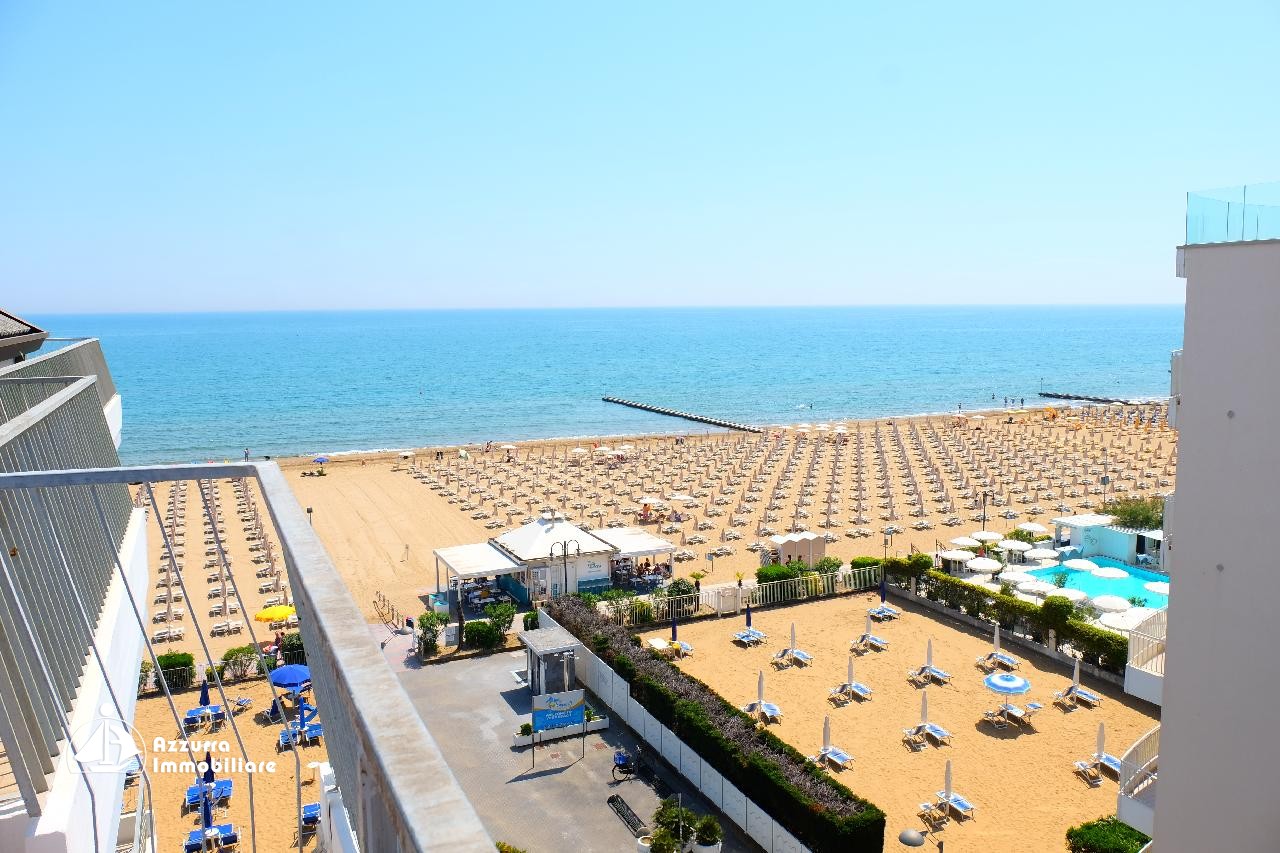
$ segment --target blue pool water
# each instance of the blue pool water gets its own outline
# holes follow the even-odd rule
[[[1120,579],[1108,579],[1096,577],[1091,573],[1055,567],[1030,571],[1031,575],[1051,583],[1058,572],[1065,571],[1068,575],[1066,586],[1083,591],[1091,597],[1107,594],[1117,595],[1125,599],[1136,596],[1146,599],[1146,606],[1154,608],[1165,608],[1169,602],[1167,596],[1152,592],[1144,588],[1144,584],[1154,581],[1169,581],[1168,575],[1133,567],[1105,556],[1092,556],[1085,558],[1100,566],[1114,566],[1129,573],[1131,577]]]

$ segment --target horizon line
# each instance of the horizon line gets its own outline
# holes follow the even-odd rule
[[[59,311],[24,310],[18,308],[16,314],[49,317],[100,316],[130,316],[288,314],[390,313],[394,312],[427,313],[504,311],[512,312],[567,311],[640,311],[673,310],[705,311],[714,310],[796,310],[861,308],[870,309],[926,309],[949,308],[964,309],[1065,308],[1112,308],[1185,307],[1185,301],[1141,302],[1058,303],[1040,302],[1018,303],[873,303],[701,305],[627,305],[607,306],[593,305],[542,307],[530,306],[500,307],[433,307],[339,308],[305,308],[299,309],[271,308],[240,310],[199,309],[183,310]]]

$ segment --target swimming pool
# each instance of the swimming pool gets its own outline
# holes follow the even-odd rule
[[[1144,584],[1154,581],[1169,582],[1167,575],[1127,565],[1117,560],[1102,556],[1091,556],[1086,559],[1100,566],[1113,566],[1128,572],[1130,577],[1119,579],[1108,579],[1096,577],[1089,572],[1067,569],[1060,566],[1032,570],[1027,573],[1052,584],[1056,573],[1066,572],[1068,576],[1066,586],[1083,591],[1091,598],[1106,594],[1117,595],[1125,599],[1135,596],[1146,599],[1146,607],[1161,608],[1168,606],[1168,597],[1145,589]]]

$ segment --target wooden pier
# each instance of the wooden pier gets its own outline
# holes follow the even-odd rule
[[[757,427],[690,413],[610,396],[606,396],[601,398],[605,402],[626,406],[649,412],[677,418],[732,430],[759,434],[765,430]]]

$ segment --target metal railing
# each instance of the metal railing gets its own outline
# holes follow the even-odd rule
[[[152,484],[231,478],[255,479],[281,544],[284,566],[295,602],[317,704],[323,716],[328,753],[361,850],[370,851],[433,850],[492,850],[492,843],[419,715],[370,636],[362,615],[274,462],[0,473],[0,529],[18,537],[21,559],[49,559],[44,570],[19,572],[6,551],[0,557],[0,706],[27,710],[16,719],[25,728],[0,730],[6,751],[24,772],[18,780],[32,815],[40,813],[35,793],[70,738],[66,725],[92,636],[66,614],[98,613],[89,607],[116,578],[126,578],[118,553],[119,538],[102,509],[114,500],[126,518],[134,508],[125,485],[136,484],[148,495],[148,507],[160,515]],[[198,614],[191,610],[192,635],[200,641],[205,660],[211,659]],[[146,639],[150,621],[135,607],[131,618]],[[250,780],[250,833],[246,849],[254,849],[252,792]],[[215,669],[210,685],[227,701]],[[249,621],[247,642],[259,645]],[[14,713],[0,715],[0,722],[14,722]],[[165,691],[175,720],[178,711]],[[71,558],[84,554],[83,567]],[[172,553],[162,530],[162,545]],[[149,639],[146,648],[156,664]],[[119,689],[137,689],[133,682]]]
[[[1159,610],[1129,632],[1128,665],[1158,675],[1164,675],[1167,628],[1167,610]]]
[[[1122,796],[1133,797],[1145,786],[1156,780],[1158,773],[1158,760],[1160,740],[1160,726],[1158,725],[1137,740],[1121,758],[1121,767],[1119,777],[1119,791]]]
[[[105,406],[116,396],[117,390],[103,354],[99,340],[95,338],[78,339],[69,345],[5,367],[0,367],[0,379],[14,377],[40,378],[61,377],[95,377],[100,406]],[[49,339],[55,341],[64,339]]]

